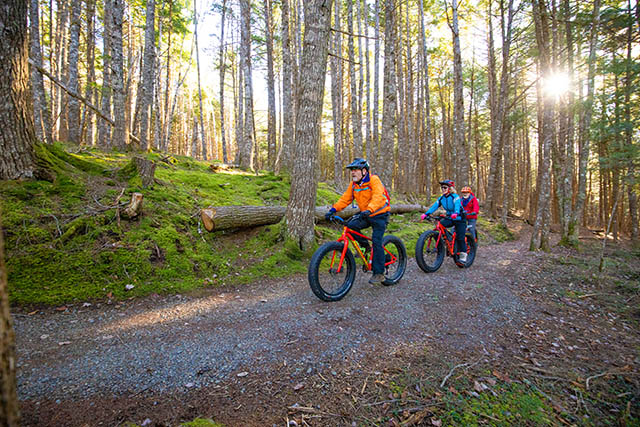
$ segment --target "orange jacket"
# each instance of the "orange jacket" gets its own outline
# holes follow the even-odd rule
[[[372,175],[368,173],[359,184],[352,182],[344,193],[340,198],[333,206],[336,211],[340,211],[349,205],[355,199],[361,212],[362,211],[369,210],[373,216],[390,211],[390,199],[386,190],[380,179],[377,175]]]

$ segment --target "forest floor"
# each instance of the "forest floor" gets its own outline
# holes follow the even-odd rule
[[[495,425],[638,425],[640,418],[640,256],[622,246],[609,247],[603,274],[598,272],[599,241],[586,239],[580,251],[553,245],[550,253],[529,253],[530,227],[518,221],[509,225],[519,235],[517,240],[491,245],[481,244],[473,267],[461,270],[448,258],[438,272],[425,275],[411,258],[404,278],[394,287],[368,285],[368,275],[359,271],[353,289],[341,302],[323,303],[312,294],[305,275],[226,288],[210,289],[187,295],[153,296],[112,303],[84,303],[41,309],[14,309],[18,356],[18,383],[23,425],[45,426],[120,425],[131,422],[141,425],[175,425],[201,416],[229,426],[426,425],[490,424]]]

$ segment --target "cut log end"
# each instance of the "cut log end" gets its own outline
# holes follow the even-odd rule
[[[203,223],[206,230],[210,232],[214,230],[215,228],[215,223],[213,219],[215,215],[215,210],[210,208],[206,208],[208,209],[202,209],[201,212],[201,218]]]
[[[124,217],[131,219],[138,217],[142,213],[143,197],[143,193],[133,193],[129,205],[124,209],[122,213]]]

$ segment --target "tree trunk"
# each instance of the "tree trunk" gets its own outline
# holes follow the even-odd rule
[[[542,103],[542,122],[540,128],[538,141],[541,141],[542,155],[542,161],[539,165],[538,172],[540,179],[540,185],[537,189],[537,207],[535,221],[529,250],[546,249],[547,242],[545,229],[548,225],[548,216],[550,193],[550,154],[553,132],[553,100],[548,96],[544,96]],[[533,4],[533,10],[540,67],[542,73],[550,73],[549,40],[546,5],[543,0],[535,0]]]
[[[454,69],[454,106],[453,129],[453,146],[455,147],[456,157],[455,161],[456,169],[456,180],[463,184],[469,183],[469,157],[465,139],[464,106],[463,95],[462,65],[460,43],[460,38],[458,22],[458,4],[457,0],[452,0],[452,19],[451,28],[453,39]]]
[[[272,5],[271,0],[265,0],[264,4],[265,16],[265,30],[267,57],[267,81],[268,103],[267,133],[268,161],[269,169],[274,171],[275,165],[277,148],[276,145],[276,122],[277,124],[276,113],[275,84],[273,52]]]
[[[379,124],[379,99],[380,47],[380,0],[375,0],[375,6],[374,55],[374,83],[373,96],[372,129],[373,127],[372,137],[373,153],[370,154],[369,157],[373,164],[378,169],[380,169],[380,147]]]
[[[353,157],[363,157],[362,142],[362,134],[360,110],[360,100],[358,96],[357,85],[357,80],[355,70],[355,50],[353,36],[354,32],[353,13],[353,0],[347,0],[348,34],[348,68],[350,87],[351,110],[350,114],[352,127],[353,149]]]
[[[71,7],[70,37],[69,44],[68,71],[68,80],[67,87],[74,92],[79,93],[79,82],[78,69],[80,38],[80,23],[81,1],[73,1]],[[81,128],[80,127],[80,110],[78,100],[72,97],[68,101],[68,118],[67,125],[69,132],[68,136],[70,141],[76,144],[80,143]]]
[[[291,49],[290,10],[289,0],[282,0],[281,6],[282,22],[281,34],[282,46],[282,131],[279,161],[276,170],[290,171],[291,167],[292,149],[294,142],[295,123],[293,99],[293,59]]]
[[[96,5],[95,0],[87,0],[86,8],[87,22],[86,48],[87,56],[87,82],[85,90],[85,97],[90,103],[98,105],[98,101],[95,97],[96,92],[94,86],[96,81],[95,70],[95,15]],[[95,113],[89,108],[85,107],[82,121],[82,134],[81,138],[85,144],[91,146],[95,145],[94,136],[94,123]]]
[[[34,67],[31,72],[31,81],[33,89],[34,107],[34,120],[36,135],[38,139],[47,143],[52,143],[53,139],[51,131],[51,116],[45,94],[43,77]],[[39,19],[39,0],[31,0],[29,20],[30,22],[30,57],[37,65],[42,66],[42,56],[40,40]]]
[[[15,335],[13,327],[13,323],[10,311],[6,268],[4,258],[4,247],[2,227],[0,223],[0,425],[8,427],[18,427],[20,424],[20,417],[17,393],[16,370],[16,352]],[[5,13],[0,13],[0,24],[4,24]],[[24,12],[26,17],[26,5],[25,3]],[[5,31],[0,31],[4,37]],[[26,19],[24,21],[26,30]],[[18,0],[17,3],[22,1]]]
[[[27,22],[27,2],[18,0],[9,2],[0,8],[0,38],[3,42],[3,47],[0,51],[0,126],[2,130],[0,134],[0,180],[8,180],[24,178],[33,178],[36,174],[34,146],[36,138],[33,122],[32,99],[29,87],[28,45]]]
[[[147,0],[146,11],[145,34],[144,59],[142,77],[142,92],[140,110],[140,135],[141,149],[147,151],[151,150],[151,142],[149,136],[151,117],[150,113],[153,108],[154,90],[155,77],[154,70],[156,61],[155,52],[155,0]]]
[[[111,98],[112,94],[111,83],[112,70],[111,72],[112,20],[111,15],[113,7],[113,0],[104,0],[104,19],[103,42],[103,50],[102,54],[103,62],[101,100],[101,109],[104,116],[111,117]],[[98,126],[98,144],[104,149],[111,147],[111,127],[104,123],[99,121]]]
[[[314,230],[313,215],[315,207],[317,184],[316,176],[317,156],[320,140],[320,130],[325,78],[327,65],[328,45],[330,29],[332,0],[310,0],[305,3],[305,24],[304,47],[301,62],[301,85],[296,133],[296,152],[289,201],[286,215],[287,233],[303,250],[307,250],[314,242]]]
[[[225,40],[224,36],[226,15],[226,0],[223,0],[221,8],[221,30],[220,41],[219,56],[220,60],[219,64],[220,76],[220,88],[219,92],[221,135],[221,139],[223,158],[223,163],[228,163],[228,155],[226,138],[225,125],[224,100],[224,86],[226,66],[225,55]]]
[[[572,241],[578,243],[579,227],[582,220],[586,198],[586,179],[591,140],[590,131],[594,96],[596,65],[596,60],[597,38],[600,16],[600,0],[594,0],[591,31],[590,33],[587,84],[587,96],[580,116],[578,141],[579,147],[578,188],[575,204],[572,212],[573,215],[569,224],[569,231]]]
[[[241,12],[241,32],[240,57],[242,64],[243,84],[243,110],[244,112],[242,126],[243,131],[242,138],[238,145],[238,163],[243,169],[252,170],[254,166],[253,114],[252,99],[251,52],[251,39],[250,18],[251,12],[249,0],[240,0]]]
[[[123,0],[113,0],[112,15],[112,58],[113,86],[114,102],[113,106],[115,127],[113,132],[112,143],[113,147],[122,151],[126,150],[128,143],[128,134],[126,131],[126,118],[125,111],[126,95],[124,85],[124,69],[123,46],[123,35],[122,31],[124,10],[125,5]]]
[[[331,79],[332,83],[331,88],[332,109],[333,121],[333,133],[334,139],[333,144],[334,148],[333,152],[334,156],[333,162],[334,170],[334,183],[336,187],[340,186],[342,182],[343,160],[342,156],[343,148],[343,133],[342,129],[343,125],[343,69],[341,56],[342,48],[342,39],[340,30],[341,26],[340,12],[342,3],[338,1],[334,3],[335,7],[334,20],[334,27],[339,31],[334,31],[333,44],[333,51],[334,55],[331,60]]]
[[[425,160],[425,168],[424,172],[425,178],[425,200],[427,205],[430,204],[432,185],[432,181],[431,179],[433,166],[432,163],[431,140],[430,135],[431,135],[430,120],[431,122],[430,107],[429,72],[429,64],[426,44],[427,42],[424,21],[424,11],[423,0],[419,0],[419,5],[421,40],[423,67],[424,71],[425,103],[424,107],[425,115],[425,140],[424,144]]]
[[[397,30],[395,20],[395,14],[396,4],[395,0],[385,0],[385,38],[383,84],[383,108],[382,131],[382,138],[380,142],[380,154],[379,169],[381,181],[392,187],[394,150],[396,135],[397,120],[396,117],[396,99],[397,94],[396,89],[395,73],[396,61],[396,40]]]
[[[199,112],[199,124],[201,144],[201,157],[204,161],[208,160],[207,145],[205,135],[203,116],[202,94],[200,74],[200,69],[199,52],[197,26],[199,20],[196,7],[197,1],[198,0],[194,0],[193,4],[194,20],[194,32],[196,55],[197,80],[198,88]]]

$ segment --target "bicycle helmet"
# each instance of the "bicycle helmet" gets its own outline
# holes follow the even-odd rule
[[[365,169],[369,172],[370,166],[368,162],[368,161],[362,158],[355,158],[350,164],[345,167],[347,169]]]
[[[466,186],[462,188],[461,191],[463,193],[467,192],[469,193],[473,192],[471,191],[471,187],[467,186]]]
[[[440,181],[439,184],[442,186],[455,187],[455,182],[447,179],[447,180]]]

